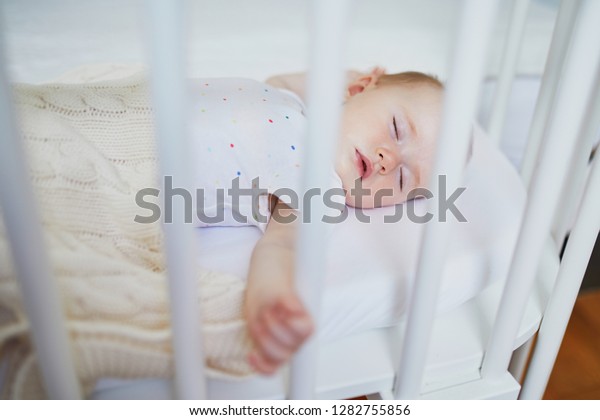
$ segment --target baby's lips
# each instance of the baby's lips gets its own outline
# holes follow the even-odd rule
[[[355,149],[355,159],[354,161],[359,177],[362,179],[364,172],[364,167],[363,165],[361,156],[357,149],[356,151]]]
[[[373,170],[373,164],[370,159],[361,153],[357,149],[356,151],[358,160],[358,164],[359,174],[363,180],[367,178],[372,174]]]

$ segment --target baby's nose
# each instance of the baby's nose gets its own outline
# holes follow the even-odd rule
[[[379,158],[378,164],[380,165],[380,173],[385,174],[393,171],[397,168],[401,161],[401,158],[398,152],[390,150],[386,148],[377,148],[376,152]]]

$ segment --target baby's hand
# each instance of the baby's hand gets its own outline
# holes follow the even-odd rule
[[[268,303],[263,301],[262,307],[258,309],[254,316],[248,319],[249,332],[255,344],[255,348],[249,355],[248,361],[254,369],[263,374],[272,374],[283,364],[288,361],[313,331],[314,327],[312,320],[294,293],[280,296],[280,297]],[[261,303],[248,301],[248,305]]]
[[[293,282],[293,270],[295,254],[294,247],[298,221],[291,223],[279,223],[278,220],[285,220],[295,212],[275,199],[272,205],[272,214],[281,217],[272,217],[267,227],[265,234],[257,244],[253,252],[248,275],[248,286],[246,294],[245,311],[250,335],[256,346],[247,360],[259,373],[272,374],[283,364],[287,362],[314,330],[313,320],[296,293]]]

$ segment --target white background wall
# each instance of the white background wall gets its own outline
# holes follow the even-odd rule
[[[142,0],[4,0],[0,3],[3,13],[2,26],[5,32],[11,72],[15,81],[37,83],[51,79],[77,66],[100,62],[112,62],[138,64],[144,61],[143,35],[144,9]],[[244,76],[261,79],[275,73],[306,69],[310,25],[309,0],[189,0],[189,76]],[[380,64],[392,71],[412,69],[434,73],[444,78],[461,0],[355,0],[350,2],[352,6],[349,38],[348,67],[362,69]],[[556,13],[557,0],[532,0],[519,69],[519,74],[538,75],[543,68]],[[497,20],[491,49],[490,72],[496,69],[507,22],[509,0],[505,0]]]

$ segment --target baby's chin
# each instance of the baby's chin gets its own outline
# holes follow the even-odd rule
[[[356,208],[367,209],[375,208],[376,207],[374,202],[373,201],[372,197],[362,197],[362,199],[360,203],[358,203],[354,196],[346,195],[346,205],[350,207]]]
[[[406,197],[395,197],[390,200],[379,200],[376,204],[374,196],[362,196],[360,200],[358,200],[353,196],[347,193],[345,200],[347,206],[355,208],[368,209],[386,207],[393,206],[398,204],[402,204],[407,201]]]

